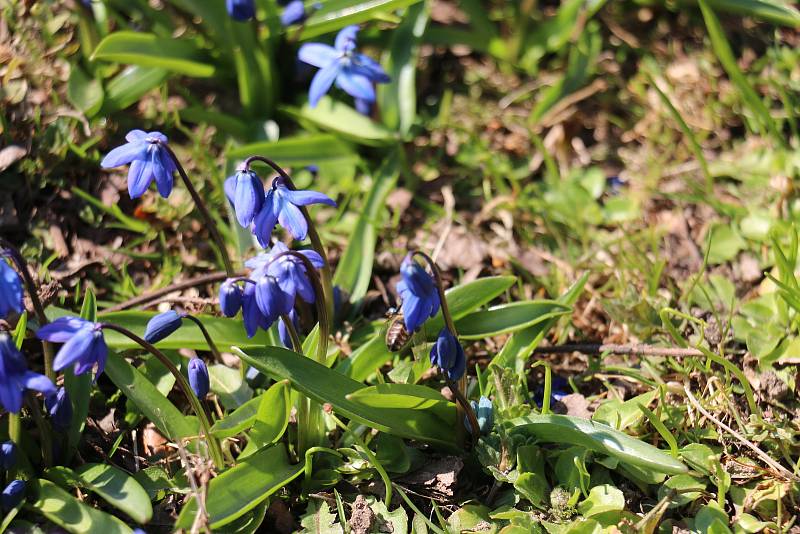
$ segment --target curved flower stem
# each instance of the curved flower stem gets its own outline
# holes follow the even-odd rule
[[[480,433],[480,430],[476,414],[471,405],[459,388],[455,382],[445,377],[445,381],[457,400],[457,406],[462,409],[458,410],[457,417],[461,416],[462,412],[465,415],[472,429],[471,436],[473,448],[477,443],[478,437]],[[461,420],[457,420],[456,424],[463,426],[463,416]]]
[[[156,357],[170,372],[174,376],[179,387],[191,405],[200,422],[209,445],[211,456],[216,468],[220,470],[224,468],[224,462],[221,448],[219,442],[212,435],[210,429],[210,422],[204,409],[200,401],[194,394],[187,380],[172,362],[169,358],[151,344],[126,328],[110,323],[101,323],[101,328],[115,331],[124,335],[136,343]]]
[[[28,269],[27,263],[17,248],[12,245],[8,240],[0,237],[0,248],[5,249],[7,255],[11,258],[21,275],[24,281],[40,326],[46,325],[49,321],[45,313],[44,308],[38,295],[38,289]],[[45,374],[51,381],[55,382],[56,378],[55,372],[53,368],[54,351],[51,343],[47,341],[42,341],[42,345],[43,349]]]
[[[224,241],[214,220],[204,202],[193,185],[182,165],[173,150],[165,143],[160,143],[160,146],[164,148],[169,154],[175,165],[184,183],[207,226],[210,234],[219,249],[220,254],[224,264],[225,269],[229,277],[233,277],[235,273]]]
[[[308,235],[312,248],[322,257],[323,263],[321,271],[321,280],[323,291],[324,301],[328,311],[327,316],[329,321],[333,321],[334,315],[334,311],[333,307],[334,303],[332,280],[332,271],[323,245],[314,223],[305,206],[299,206],[300,209],[308,224]],[[245,171],[249,171],[250,164],[254,161],[259,161],[273,168],[281,177],[285,182],[288,189],[293,190],[297,189],[288,173],[274,161],[263,156],[249,156],[244,162],[243,167]],[[329,330],[331,326],[329,322]]]
[[[50,425],[46,422],[38,401],[28,392],[25,399],[28,407],[33,416],[34,421],[38,430],[39,430],[43,463],[45,467],[49,467],[53,465],[53,443]]]
[[[457,406],[457,419],[456,428],[459,438],[463,438],[463,431],[464,429],[463,420],[466,415],[473,426],[473,439],[476,439],[477,420],[471,406],[466,399],[466,389],[467,381],[466,372],[458,381],[455,388],[451,388],[458,401]],[[410,251],[412,256],[418,256],[424,259],[429,266],[432,272],[439,297],[442,314],[446,327],[457,340],[458,334],[448,306],[440,271],[434,260],[424,252],[417,250]],[[473,417],[475,422],[473,425]]]
[[[299,336],[290,317],[286,314],[282,314],[280,318],[283,322],[291,339],[292,343],[293,350],[298,353],[302,353],[302,344],[299,338]]]
[[[212,339],[208,331],[201,321],[196,317],[190,314],[185,314],[184,318],[188,319],[197,325],[201,331],[214,357],[217,362],[223,362],[221,354],[216,345]]]

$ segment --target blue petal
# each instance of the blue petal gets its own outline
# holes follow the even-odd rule
[[[403,312],[405,325],[409,332],[414,332],[419,328],[424,320],[423,309],[421,300],[413,294],[408,294],[403,297],[403,299],[401,307]]]
[[[356,97],[355,104],[356,110],[361,114],[367,116],[371,116],[372,103],[362,99]]]
[[[351,52],[356,46],[356,41],[359,30],[359,26],[355,25],[351,25],[342,29],[336,36],[334,45],[336,49],[341,52]]]
[[[281,207],[278,216],[278,220],[282,226],[288,230],[296,240],[302,240],[306,238],[308,229],[308,224],[306,219],[300,209],[290,202],[285,202]]]
[[[236,185],[236,175],[227,178],[224,182],[224,192],[227,199],[232,206],[234,206],[234,202]]]
[[[114,149],[105,156],[101,162],[101,167],[108,169],[128,164],[136,160],[146,158],[147,147],[147,143],[141,142],[131,142],[118,147]]]
[[[57,343],[64,343],[68,341],[80,330],[92,324],[87,320],[77,317],[60,317],[49,323],[39,328],[36,335],[40,339]]]
[[[363,54],[355,54],[354,60],[351,64],[352,68],[357,72],[365,76],[371,80],[378,83],[387,83],[391,81],[391,79],[380,64],[370,57]]]
[[[168,153],[162,147],[156,147],[151,161],[154,169],[155,179],[159,193],[164,199],[170,195],[173,188],[173,177],[171,164],[172,160]]]
[[[46,395],[51,395],[56,393],[56,389],[52,381],[44,375],[30,371],[26,371],[21,378],[23,384],[26,389],[38,391]]]
[[[342,66],[341,62],[337,60],[323,67],[317,72],[312,80],[309,90],[309,103],[312,108],[316,106],[321,97],[327,93],[334,81],[340,73]]]
[[[261,209],[264,203],[265,195],[263,185],[260,179],[252,173],[248,172],[237,173],[234,195],[234,206],[237,219],[240,225],[246,228],[249,226],[255,216]]]
[[[318,269],[322,268],[324,264],[323,258],[319,253],[313,250],[307,249],[298,251],[302,254],[308,258],[312,265]]]
[[[259,212],[255,217],[253,223],[253,232],[262,247],[268,247],[271,240],[271,235],[278,220],[273,203],[274,199],[270,193],[266,198],[264,204]],[[245,264],[251,268],[255,268],[250,265]]]
[[[370,102],[375,102],[375,92],[372,81],[365,76],[348,67],[343,69],[339,76],[336,79],[336,85],[352,96]]]
[[[58,371],[63,369],[72,363],[86,359],[91,356],[90,351],[94,338],[94,332],[93,327],[84,327],[68,340],[61,348],[54,359],[53,368]]]
[[[151,169],[149,163],[145,160],[137,159],[132,162],[128,174],[128,187],[130,198],[135,199],[141,197],[149,186],[153,178]]]
[[[132,143],[140,141],[144,141],[148,135],[148,133],[142,130],[138,129],[133,130],[129,131],[125,138],[129,143]]]
[[[17,413],[20,411],[22,404],[22,393],[18,386],[14,381],[8,380],[4,380],[0,385],[0,402],[6,410],[12,413]]]
[[[293,0],[285,7],[280,17],[283,26],[288,26],[298,22],[302,21],[305,15],[305,12],[303,0]]]
[[[306,206],[312,204],[326,204],[334,207],[336,206],[336,202],[325,194],[319,192],[307,190],[287,190],[283,194],[284,198],[293,204],[299,206]]]
[[[323,68],[328,65],[336,61],[341,57],[341,53],[329,45],[320,43],[308,43],[302,45],[298,52],[298,58],[303,62],[319,68]]]
[[[20,313],[23,311],[23,291],[20,277],[14,269],[7,264],[4,260],[0,259],[0,318],[5,317],[10,309]]]

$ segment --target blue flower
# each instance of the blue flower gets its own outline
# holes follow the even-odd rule
[[[0,446],[0,469],[5,470],[11,469],[16,465],[17,459],[17,449],[16,444],[12,441],[5,441]]]
[[[559,375],[552,375],[551,384],[551,402],[561,401],[563,398],[571,393],[570,386],[567,379]],[[537,407],[541,408],[543,404],[544,392],[544,384],[540,384],[536,389],[533,395],[533,400]]]
[[[372,102],[359,98],[355,98],[355,107],[357,111],[361,114],[366,116],[370,116],[372,107]]]
[[[234,317],[242,307],[243,292],[240,286],[232,279],[227,279],[220,285],[219,296],[220,309],[225,317]]]
[[[208,394],[209,388],[209,375],[208,370],[203,360],[197,357],[195,357],[190,359],[188,366],[188,374],[190,386],[199,399],[203,399]]]
[[[156,343],[164,339],[181,327],[183,316],[172,310],[170,310],[156,315],[149,320],[146,327],[145,333],[143,337],[145,341],[152,344]]]
[[[26,486],[25,480],[16,479],[8,484],[0,496],[0,501],[4,512],[7,512],[11,510],[21,503],[23,499]]]
[[[491,431],[494,419],[493,414],[493,406],[491,400],[484,396],[481,396],[478,402],[472,401],[470,403],[476,415],[480,433],[485,435]],[[467,429],[472,433],[472,428],[468,421],[465,420]]]
[[[276,278],[265,273],[256,280],[256,304],[270,326],[278,319],[280,315],[289,313],[292,309],[294,302],[293,298],[290,300],[279,284]]]
[[[439,367],[441,372],[446,373],[449,379],[454,381],[460,379],[466,369],[466,359],[463,349],[457,339],[447,328],[443,328],[440,332],[430,352],[430,360],[432,364]]]
[[[308,224],[306,219],[299,207],[314,204],[324,204],[336,207],[336,202],[326,195],[315,191],[297,190],[290,190],[280,177],[273,182],[273,186],[266,194],[263,206],[255,217],[253,232],[263,247],[268,247],[270,242],[272,232],[276,224],[280,223],[296,240],[302,240],[306,238],[308,229]]]
[[[242,311],[243,321],[248,338],[252,338],[256,333],[259,327],[268,329],[271,325],[261,311],[258,306],[256,298],[256,290],[255,285],[251,283],[247,283],[244,288],[242,302]]]
[[[45,405],[50,416],[53,427],[60,432],[68,429],[73,415],[73,408],[68,393],[64,387],[59,387],[56,393],[45,398]]]
[[[225,190],[229,201],[234,208],[237,220],[241,226],[246,228],[250,226],[254,218],[262,208],[265,197],[265,193],[263,185],[260,178],[253,172],[240,170],[233,176],[226,179],[225,184]]]
[[[284,26],[288,26],[302,21],[305,17],[305,9],[303,0],[293,0],[285,6],[280,17],[281,23]]]
[[[400,271],[402,279],[397,285],[397,289],[402,301],[401,307],[404,317],[404,321],[407,329],[410,333],[418,330],[427,318],[435,316],[439,310],[440,302],[439,295],[434,281],[421,265],[412,259],[411,255],[407,255],[401,264]]]
[[[322,96],[328,92],[333,83],[353,97],[373,104],[376,99],[373,83],[388,83],[390,79],[378,62],[367,56],[356,52],[356,36],[359,30],[358,26],[352,25],[344,28],[337,34],[334,47],[320,43],[306,43],[299,49],[298,56],[300,60],[320,69],[312,80],[309,92],[309,105],[314,108]]]
[[[246,261],[245,265],[253,270],[251,277],[257,281],[265,273],[276,278],[281,289],[286,295],[288,300],[293,303],[297,294],[307,303],[315,303],[315,295],[313,287],[308,277],[304,263],[298,258],[289,255],[277,256],[289,250],[287,246],[282,243],[278,242],[273,247],[269,253],[261,254]],[[298,253],[305,255],[313,266],[318,269],[323,266],[323,259],[318,253],[312,250],[302,250]]]
[[[114,149],[105,156],[101,163],[102,168],[115,168],[123,165],[130,164],[128,176],[128,188],[130,197],[134,199],[142,196],[155,178],[159,193],[165,198],[169,196],[173,187],[173,174],[176,170],[175,163],[165,147],[168,141],[166,136],[157,131],[147,132],[140,130],[132,130],[126,136],[127,143]]]
[[[292,340],[287,327],[283,318],[280,318],[278,325],[278,332],[281,343],[286,347],[290,349],[294,349]],[[299,328],[299,319],[297,314],[293,308],[288,314],[288,317],[292,322],[296,332]]]
[[[22,283],[19,274],[0,257],[0,318],[6,318],[12,310],[21,314],[24,308],[23,303],[23,294]]]
[[[55,393],[55,387],[49,378],[43,375],[29,371],[24,358],[9,335],[4,332],[0,332],[0,403],[8,412],[18,413],[22,407],[23,391],[27,389],[39,391],[47,395]]]
[[[241,22],[251,19],[255,16],[255,4],[254,0],[226,0],[226,8],[231,18]]]
[[[76,317],[61,317],[41,327],[36,335],[41,339],[64,344],[55,357],[53,364],[55,370],[61,370],[74,363],[74,375],[80,375],[90,370],[97,364],[97,371],[95,379],[103,372],[108,353],[108,349],[99,323],[92,322]]]

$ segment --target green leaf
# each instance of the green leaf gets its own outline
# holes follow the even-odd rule
[[[147,92],[160,85],[168,78],[169,72],[165,69],[145,67],[134,65],[125,68],[106,85],[105,97],[102,112],[110,113],[127,108],[137,102]]]
[[[658,500],[662,499],[671,493],[673,489],[676,493],[669,504],[669,508],[676,508],[690,503],[699,498],[705,490],[707,484],[703,479],[686,474],[682,474],[671,477],[663,484],[658,489]]]
[[[265,446],[275,442],[282,436],[288,426],[291,409],[289,382],[285,379],[276,383],[266,392],[261,397],[261,403],[254,419],[252,428],[248,435],[248,443],[244,451],[240,454],[239,459],[245,458]]]
[[[343,530],[342,526],[336,522],[337,518],[335,514],[331,513],[329,506],[324,500],[314,500],[309,503],[307,512],[301,519],[301,527],[303,527],[303,534],[342,534]]]
[[[356,143],[373,146],[384,146],[398,142],[397,134],[359,113],[351,107],[328,96],[324,96],[318,103],[316,107],[312,108],[307,104],[300,108],[284,106],[279,109],[304,124],[337,134]]]
[[[237,369],[231,368],[221,364],[215,364],[208,367],[211,390],[218,395],[220,401],[226,409],[234,409],[239,407],[252,398],[253,392],[249,385],[243,380],[242,373]]]
[[[625,507],[625,499],[621,490],[611,485],[606,484],[596,486],[591,489],[587,498],[578,505],[578,511],[587,518],[593,516],[611,511],[622,511]]]
[[[211,431],[213,435],[220,439],[234,436],[250,427],[256,419],[263,396],[267,394],[266,392],[261,396],[256,397],[248,401],[235,410],[213,424]]]
[[[32,504],[32,509],[46,517],[50,521],[70,532],[78,534],[83,534],[87,532],[101,532],[105,534],[132,534],[132,530],[118,519],[108,514],[87,505],[77,499],[48,480],[40,479],[34,482],[33,492],[37,497],[37,501]]]
[[[643,412],[639,409],[639,405],[648,406],[658,395],[659,389],[654,389],[623,402],[616,399],[612,399],[605,402],[600,405],[592,416],[592,420],[608,425],[620,431],[625,429],[637,423],[643,418]]]
[[[74,471],[75,475],[87,488],[96,493],[107,502],[126,514],[135,521],[141,524],[147,523],[152,518],[153,510],[148,495],[139,483],[131,476],[110,464],[85,464]]]
[[[73,415],[67,433],[67,459],[71,459],[73,453],[79,444],[87,417],[92,384],[92,373],[89,372],[79,376],[75,376],[72,365],[63,370],[64,378],[64,385],[71,401],[73,410]],[[92,290],[87,287],[81,309],[80,317],[89,321],[96,321],[97,313],[96,299]]]
[[[283,167],[297,168],[312,165],[318,165],[322,167],[326,165],[341,164],[355,165],[359,158],[351,145],[343,141],[339,137],[329,134],[312,134],[310,135],[286,138],[275,141],[260,141],[231,148],[226,154],[229,159],[237,160],[246,158],[254,154],[262,154],[270,158]],[[252,165],[257,167],[263,164],[255,160]]]
[[[346,399],[365,406],[383,409],[424,410],[435,414],[444,420],[451,418],[455,405],[442,396],[440,392],[426,386],[411,384],[377,384],[379,385],[365,387],[348,395]]]
[[[472,313],[456,322],[456,327],[460,338],[469,339],[479,339],[516,331],[561,316],[570,312],[571,308],[555,301],[540,300],[538,301],[523,301],[500,305],[485,310]]]
[[[357,222],[351,234],[348,246],[339,261],[332,282],[348,292],[351,302],[355,302],[359,300],[365,295],[371,280],[378,226],[381,222],[380,218],[386,207],[385,201],[388,195],[395,186],[399,175],[399,155],[397,151],[393,151],[376,173],[375,182],[370,190],[365,204],[362,208]]]
[[[514,419],[509,422],[519,430],[533,435],[542,441],[556,443],[564,443],[582,446],[588,449],[614,457],[623,462],[659,473],[676,474],[687,472],[686,466],[665,452],[603,424],[575,417],[560,415],[532,415]]]
[[[330,33],[352,24],[358,24],[372,19],[380,12],[387,12],[406,7],[415,3],[420,0],[331,0],[324,3],[323,7],[312,14],[306,21],[302,30],[301,40],[308,40],[323,34]]]
[[[105,373],[124,395],[132,401],[142,413],[146,417],[169,439],[175,441],[184,438],[197,435],[198,431],[197,425],[184,415],[150,382],[137,370],[118,354],[110,352],[106,365]]]
[[[330,403],[338,413],[375,429],[410,439],[415,439],[450,448],[454,447],[455,408],[450,413],[447,421],[430,411],[366,406],[349,399],[349,396],[366,387],[362,384],[351,379],[308,358],[299,358],[296,353],[279,347],[267,347],[260,350],[247,353],[238,350],[234,351],[248,363],[265,374],[290,380],[293,388],[321,404]]]
[[[77,65],[72,65],[70,75],[67,86],[67,96],[70,102],[78,109],[83,112],[89,117],[94,116],[102,107],[104,95],[103,88],[99,80],[90,77]]]
[[[271,495],[290,482],[303,472],[305,463],[300,463],[293,465],[289,464],[287,453],[281,444],[264,448],[213,479],[209,483],[206,505],[210,529],[215,530],[232,522],[245,514]],[[184,507],[174,527],[187,529],[191,527],[197,511],[196,501],[192,499]]]
[[[756,19],[787,26],[795,28],[800,28],[800,12],[794,7],[790,5],[779,1],[769,0],[707,0],[708,4],[715,9],[745,16],[750,16]]]
[[[153,34],[124,31],[119,31],[109,35],[102,40],[92,54],[92,60],[100,60],[151,67],[162,68],[177,73],[195,77],[213,77],[216,71],[215,67],[207,62],[202,52],[193,42],[184,39],[160,38]]]

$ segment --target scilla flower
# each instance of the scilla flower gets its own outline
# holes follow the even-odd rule
[[[226,0],[226,7],[229,15],[235,20],[242,22],[251,19],[255,16],[255,4],[254,0]]]
[[[265,193],[261,180],[254,172],[250,171],[238,170],[235,175],[226,179],[225,184],[225,190],[229,201],[234,208],[236,218],[240,225],[246,228],[249,227],[255,216],[261,210],[264,203]]]
[[[17,479],[8,484],[0,496],[0,501],[3,511],[7,512],[11,510],[21,503],[24,498],[24,495],[26,486],[25,481]]]
[[[434,281],[421,265],[412,259],[411,255],[407,255],[401,264],[400,272],[402,279],[397,285],[397,289],[402,301],[401,306],[406,327],[409,332],[415,332],[430,317],[435,316],[439,309],[440,303],[439,295]]]
[[[466,369],[466,359],[463,349],[457,339],[447,328],[443,328],[440,332],[430,352],[430,360],[432,364],[439,367],[441,372],[445,373],[449,379],[454,381],[459,379],[464,373]]]
[[[0,332],[0,403],[8,412],[18,413],[22,407],[23,395],[24,390],[34,390],[42,392],[47,396],[56,392],[55,387],[49,378],[43,375],[29,371],[24,358],[9,335],[4,332]]]
[[[0,318],[6,318],[12,310],[21,314],[24,308],[23,303],[23,294],[22,283],[19,274],[0,256]]]
[[[308,223],[299,207],[314,204],[324,204],[336,207],[336,202],[326,195],[320,192],[303,190],[290,190],[281,178],[277,178],[273,183],[272,187],[265,196],[263,206],[255,217],[253,232],[262,246],[269,247],[271,236],[276,224],[280,223],[296,240],[302,240],[306,238],[308,230]]]
[[[13,441],[7,441],[0,444],[0,469],[4,470],[8,470],[14,467],[17,461],[17,447]]]
[[[256,333],[259,327],[268,329],[271,325],[261,311],[258,306],[256,298],[256,288],[255,284],[247,283],[244,288],[242,302],[242,315],[246,333],[248,338],[252,338]]]
[[[103,372],[108,353],[107,347],[100,324],[76,317],[61,317],[40,328],[36,335],[41,339],[57,343],[64,343],[55,358],[53,364],[55,370],[61,370],[74,363],[74,374],[79,375],[91,370],[97,364],[97,371],[95,379]]]
[[[222,313],[227,317],[234,317],[242,307],[243,292],[240,286],[232,279],[227,279],[220,285],[219,296],[219,302]]]
[[[305,9],[303,0],[292,0],[286,4],[281,14],[280,18],[282,26],[288,26],[302,21],[305,17]]]
[[[494,419],[493,416],[493,406],[491,400],[484,396],[481,396],[478,402],[472,401],[470,403],[476,415],[479,428],[480,434],[488,434],[492,428]],[[472,429],[467,419],[465,419],[465,423],[468,430],[472,433]]]
[[[50,416],[53,427],[59,431],[63,431],[69,428],[73,413],[71,402],[68,393],[64,387],[60,387],[55,394],[45,397],[45,406]]]
[[[294,299],[289,299],[287,294],[283,291],[276,278],[266,273],[259,277],[256,283],[256,289],[255,294],[257,306],[265,318],[266,322],[271,326],[281,315],[289,313],[293,307]]]
[[[165,198],[169,196],[173,187],[173,174],[176,170],[175,164],[165,147],[168,141],[166,136],[157,131],[147,132],[140,130],[133,130],[126,135],[127,143],[112,150],[101,162],[102,168],[112,168],[124,165],[130,164],[128,175],[128,186],[130,197],[134,199],[140,197],[155,179],[160,195]]]
[[[315,303],[315,294],[303,261],[291,255],[280,255],[289,250],[287,246],[278,241],[268,253],[261,254],[246,261],[245,265],[253,270],[251,276],[254,280],[258,280],[265,273],[277,279],[278,284],[292,304],[298,294],[306,303]],[[300,250],[299,253],[304,255],[317,270],[323,266],[323,259],[318,253],[312,250]]]
[[[145,333],[143,337],[145,341],[152,344],[156,343],[164,339],[181,327],[183,316],[172,310],[170,310],[156,315],[149,320],[147,324]]]
[[[195,357],[190,359],[188,366],[188,374],[190,386],[199,399],[203,399],[208,394],[209,388],[209,375],[208,370],[203,360],[197,357]]]
[[[300,47],[298,54],[299,59],[320,69],[312,80],[309,92],[309,104],[314,108],[322,96],[327,93],[334,83],[351,96],[369,103],[376,102],[374,83],[388,83],[390,79],[378,62],[367,56],[356,52],[356,36],[359,30],[358,26],[350,25],[341,30],[336,37],[334,47],[320,43],[307,43]]]

